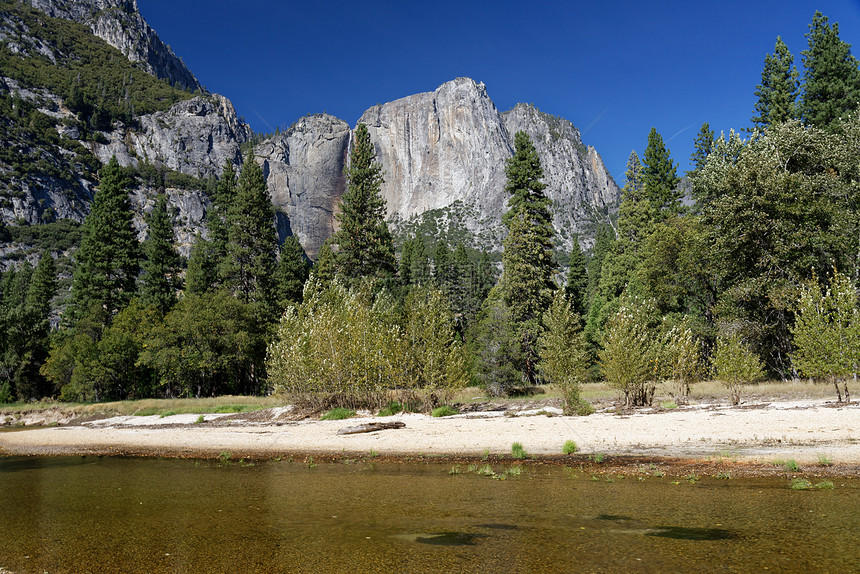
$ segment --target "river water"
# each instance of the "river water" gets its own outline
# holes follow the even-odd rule
[[[787,478],[720,480],[646,476],[594,476],[573,468],[527,466],[520,475],[503,474],[510,466],[494,465],[495,477],[482,476],[461,465],[459,474],[451,474],[452,463],[407,463],[275,461],[249,465],[235,461],[79,457],[0,458],[0,572],[399,572],[860,572],[860,480],[836,478],[833,489],[791,490]]]

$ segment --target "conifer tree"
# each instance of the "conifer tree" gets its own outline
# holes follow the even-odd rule
[[[574,241],[568,264],[568,271],[565,289],[565,293],[571,303],[573,311],[579,315],[584,317],[587,306],[587,295],[589,279],[587,269],[587,262],[585,255],[582,251],[577,237]]]
[[[694,150],[690,157],[693,169],[687,174],[691,176],[699,172],[705,165],[713,147],[714,143],[714,132],[710,128],[708,122],[704,122],[694,140]]]
[[[100,183],[93,202],[92,209],[82,227],[82,237],[80,246],[76,253],[77,263],[73,277],[69,317],[72,322],[88,313],[94,306],[102,307],[110,318],[128,303],[135,292],[136,280],[140,266],[140,248],[132,222],[132,214],[128,192],[129,183],[115,157],[99,171]]]
[[[805,68],[803,90],[800,101],[801,117],[804,123],[830,130],[836,129],[838,120],[848,112],[855,109],[860,99],[860,73],[857,59],[851,54],[850,45],[840,40],[838,32],[838,23],[830,25],[827,17],[816,11],[806,36],[808,40],[808,50],[803,51],[802,55]]]
[[[336,217],[340,227],[334,236],[333,242],[337,245],[337,272],[352,283],[362,277],[385,278],[391,277],[396,269],[393,242],[385,221],[386,203],[380,192],[383,179],[381,166],[377,161],[367,128],[363,123],[356,127],[354,143],[351,150],[347,172],[347,192],[342,196],[341,209]]]
[[[502,278],[499,285],[504,303],[510,310],[511,318],[521,350],[516,368],[520,369],[525,383],[532,385],[536,383],[538,352],[538,339],[543,330],[542,325],[543,314],[550,305],[553,294],[557,287],[553,279],[556,267],[552,255],[553,229],[549,198],[544,194],[543,171],[536,151],[528,135],[521,131],[515,135],[515,155],[508,160],[506,167],[507,182],[506,190],[511,196],[508,203],[509,210],[502,219],[509,230],[504,242]]]
[[[336,258],[331,248],[331,243],[333,238],[328,238],[322,245],[319,251],[318,256],[312,267],[311,274],[315,280],[319,282],[323,288],[327,287],[335,277],[336,263]]]
[[[227,258],[223,267],[225,284],[242,302],[255,304],[260,312],[273,312],[271,306],[274,302],[274,274],[276,263],[277,240],[274,225],[274,212],[264,176],[259,165],[252,156],[244,165],[238,181],[236,193],[227,212],[228,233]]]
[[[142,264],[141,291],[141,298],[144,304],[153,306],[164,316],[176,302],[176,292],[180,285],[179,272],[181,260],[174,246],[174,232],[171,218],[168,212],[166,193],[162,192],[158,196],[154,207],[148,219],[149,234],[143,245],[144,259]]]
[[[277,289],[277,297],[280,309],[284,309],[290,304],[297,304],[302,302],[304,285],[308,278],[310,269],[306,255],[296,235],[290,235],[280,247],[280,257],[275,274]]]
[[[645,193],[653,208],[662,215],[680,212],[682,206],[681,201],[683,197],[682,191],[678,189],[679,179],[676,173],[676,166],[670,156],[670,151],[666,147],[660,134],[652,127],[648,137],[648,142],[644,155],[644,163],[643,178]]]
[[[780,123],[796,117],[796,101],[798,89],[798,72],[793,66],[793,57],[782,39],[778,36],[773,55],[766,54],[761,84],[757,86],[755,94],[758,99],[755,105],[756,114],[751,121],[755,127],[761,130],[773,124]]]

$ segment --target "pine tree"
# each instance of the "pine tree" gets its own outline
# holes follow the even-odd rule
[[[777,37],[774,54],[766,54],[764,68],[762,72],[762,83],[756,87],[755,95],[758,99],[755,105],[755,111],[758,115],[754,116],[751,121],[756,128],[762,130],[773,124],[780,123],[797,117],[796,104],[799,72],[793,66],[793,57],[780,37]]]
[[[509,230],[504,242],[503,269],[500,288],[504,303],[510,310],[511,316],[521,348],[520,361],[516,366],[522,373],[524,381],[531,385],[536,383],[538,352],[538,339],[543,330],[541,322],[544,313],[551,303],[552,295],[557,288],[553,278],[556,266],[552,256],[553,229],[549,198],[544,194],[545,184],[541,182],[543,173],[537,153],[527,134],[519,131],[515,137],[515,155],[508,160],[506,167],[507,182],[506,191],[511,194],[508,213],[502,218]]]
[[[347,190],[342,199],[340,212],[336,216],[340,227],[334,236],[334,242],[338,248],[336,253],[338,274],[343,276],[352,284],[361,277],[386,278],[391,277],[396,269],[393,242],[385,221],[386,203],[380,192],[383,179],[381,165],[376,161],[375,152],[366,126],[360,123],[356,129],[347,172]]]
[[[77,265],[73,277],[69,317],[72,322],[87,314],[94,306],[102,307],[110,317],[127,304],[135,293],[136,280],[140,265],[140,248],[132,222],[132,213],[127,189],[130,184],[114,156],[100,171],[100,184],[95,196],[90,214],[86,217],[82,230],[81,244],[76,253]]]
[[[311,274],[314,279],[320,283],[322,288],[326,288],[331,283],[335,276],[336,264],[336,258],[331,248],[331,242],[333,238],[328,238],[322,245],[318,253],[318,256],[312,267]]]
[[[714,132],[710,129],[709,125],[706,121],[702,125],[694,141],[694,151],[691,155],[691,162],[694,168],[687,174],[691,176],[699,172],[705,165],[713,147],[714,143]]]
[[[217,282],[217,270],[215,258],[212,249],[212,243],[197,232],[193,241],[188,259],[185,280],[185,290],[186,294],[202,295],[212,288]]]
[[[646,198],[650,201],[653,208],[660,214],[679,213],[682,207],[681,201],[683,197],[682,191],[677,187],[680,181],[676,173],[676,167],[670,156],[670,152],[666,147],[660,134],[652,127],[648,137],[648,142],[644,155],[644,162],[643,179]]]
[[[166,193],[162,192],[158,196],[154,207],[148,219],[149,234],[143,245],[144,259],[142,265],[143,273],[141,279],[141,298],[145,304],[154,306],[164,316],[176,302],[176,292],[180,285],[179,272],[181,260],[174,246],[174,232],[171,218],[168,212]]]
[[[860,73],[857,59],[851,54],[850,45],[840,39],[838,33],[838,23],[834,23],[831,28],[827,17],[816,11],[807,35],[809,49],[801,52],[805,68],[803,90],[800,101],[801,117],[804,123],[830,130],[836,129],[838,120],[848,112],[855,109],[860,99]]]
[[[206,214],[206,223],[208,230],[208,245],[205,251],[208,261],[205,267],[215,269],[215,275],[206,289],[214,288],[229,273],[230,265],[228,261],[228,249],[230,226],[228,220],[230,209],[237,192],[236,174],[233,162],[228,158],[225,162],[221,176],[216,185],[212,199],[212,206]]]
[[[589,278],[587,268],[587,261],[584,254],[581,249],[577,237],[574,241],[569,260],[567,278],[565,289],[565,293],[570,301],[573,311],[579,315],[584,317],[587,306],[587,295]]]
[[[277,289],[277,297],[280,309],[285,309],[288,305],[301,303],[303,294],[304,285],[308,278],[309,272],[308,260],[298,238],[294,235],[290,235],[280,247],[280,257],[275,274]]]
[[[264,176],[259,165],[252,156],[244,165],[239,178],[236,193],[227,213],[228,231],[227,259],[223,267],[225,284],[244,303],[255,303],[261,313],[273,312],[274,274],[276,263],[277,240],[274,225],[274,212]]]

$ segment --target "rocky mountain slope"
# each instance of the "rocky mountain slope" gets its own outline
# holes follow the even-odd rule
[[[10,110],[0,118],[0,172],[0,220],[11,230],[65,220],[82,221],[89,210],[99,165],[113,156],[139,176],[132,192],[141,240],[147,235],[144,219],[160,186],[166,188],[174,213],[180,251],[187,253],[195,232],[205,232],[204,215],[209,205],[204,179],[219,175],[226,160],[242,163],[242,147],[255,137],[225,96],[189,91],[200,84],[140,16],[135,0],[27,0],[39,13],[16,2],[0,0],[0,103]],[[463,239],[475,246],[499,251],[503,234],[500,219],[505,207],[505,160],[513,154],[513,136],[519,129],[529,133],[540,155],[554,209],[560,249],[569,250],[577,237],[585,248],[593,241],[592,226],[612,209],[620,193],[595,149],[584,146],[575,126],[524,104],[500,114],[483,85],[461,77],[434,90],[369,108],[358,121],[367,124],[386,178],[383,190],[392,227],[400,235],[412,232]],[[288,130],[266,139],[252,148],[256,160],[262,164],[277,211],[279,234],[295,233],[311,258],[334,229],[338,201],[343,192],[352,127],[338,118],[320,113],[300,119]],[[21,257],[36,258],[33,245],[16,245],[14,238],[0,247],[0,268]],[[179,90],[163,83],[147,84],[141,70],[188,90]],[[115,93],[97,102],[88,81]],[[126,55],[121,56],[98,37]]]

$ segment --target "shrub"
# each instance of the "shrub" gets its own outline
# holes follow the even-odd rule
[[[390,402],[386,407],[380,410],[376,415],[381,417],[385,416],[392,416],[401,412],[404,410],[402,405],[397,402]]]
[[[599,354],[606,380],[608,385],[621,391],[628,406],[643,406],[650,405],[654,394],[658,375],[658,350],[653,323],[654,308],[652,302],[635,299],[623,300],[619,309],[607,322],[605,335],[603,339],[603,348]]]
[[[572,440],[568,440],[564,443],[562,451],[566,455],[574,454],[578,449],[577,444]]]
[[[561,388],[563,399],[563,413],[567,415],[576,414],[589,414],[585,406],[591,406],[580,398],[580,384],[586,380],[589,358],[579,316],[573,309],[573,305],[565,295],[563,290],[559,290],[555,296],[552,305],[544,314],[544,324],[546,329],[539,339],[540,369],[542,373]]]
[[[715,377],[721,380],[724,385],[730,390],[732,405],[739,405],[741,388],[744,383],[751,382],[763,378],[764,370],[761,360],[743,343],[739,335],[733,334],[728,336],[718,336],[716,346],[712,359],[712,364]]]

